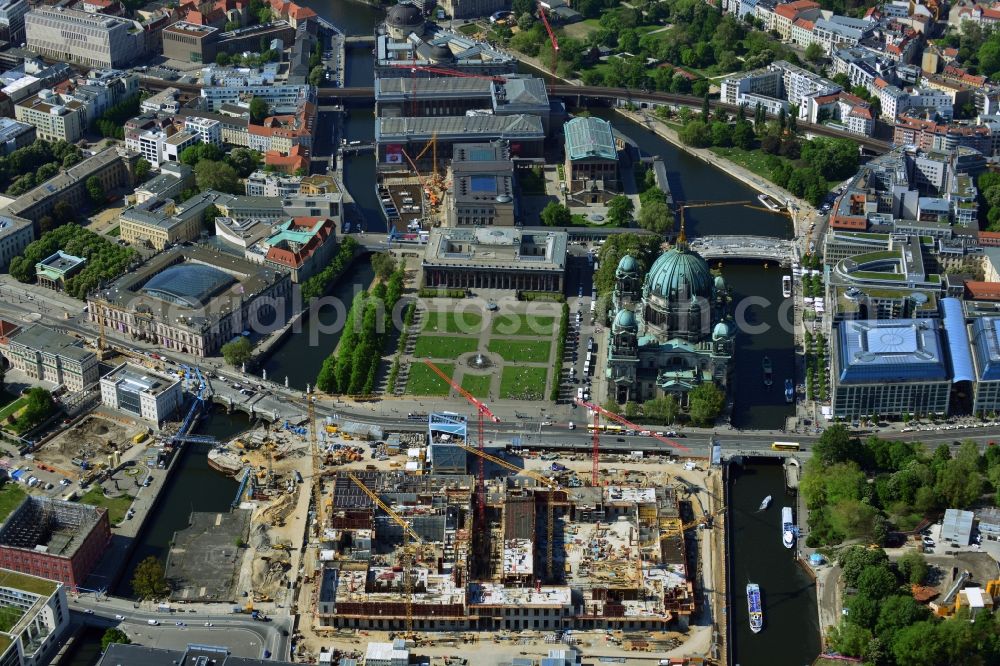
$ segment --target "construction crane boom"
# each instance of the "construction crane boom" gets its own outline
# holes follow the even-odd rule
[[[428,359],[424,359],[424,363],[443,380],[476,408],[478,420],[478,450],[483,451],[485,447],[483,416],[487,416],[495,423],[501,422],[499,418],[483,403],[455,382]],[[486,519],[485,474],[483,458],[479,457],[477,484],[477,508],[480,525],[485,527]]]
[[[380,497],[373,491],[360,479],[354,474],[349,472],[348,475],[351,481],[355,483],[369,498],[395,522],[403,528],[405,534],[419,543],[423,543],[423,539],[413,530],[409,523],[390,507],[382,501]]]
[[[595,404],[579,399],[575,399],[575,403],[580,406],[587,408],[623,425],[634,430],[639,431],[644,429],[621,416],[613,413]],[[689,448],[677,442],[660,435],[651,432],[650,436],[674,448],[684,452],[690,452]],[[595,426],[595,431],[598,430]]]
[[[539,13],[551,43],[553,51],[551,70],[552,74],[555,74],[557,67],[559,46],[558,41],[550,25],[545,11],[543,7],[539,6]]]
[[[705,515],[698,519],[687,522],[665,531],[660,538],[662,540],[674,536],[687,530],[708,523],[716,516],[724,512],[727,507],[723,506]]]
[[[551,489],[556,489],[560,485],[553,480],[543,475],[527,469],[521,468],[510,462],[470,446],[459,444],[455,444],[460,448],[481,458],[504,468],[534,479],[540,483]]]

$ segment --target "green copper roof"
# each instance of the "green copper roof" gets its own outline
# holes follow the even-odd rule
[[[582,117],[573,119],[564,124],[566,152],[570,160],[601,158],[605,159],[616,160],[617,156],[611,124],[603,119],[592,117]]]

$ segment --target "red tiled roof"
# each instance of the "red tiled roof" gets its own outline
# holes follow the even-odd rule
[[[324,245],[335,232],[335,223],[328,218],[312,217],[301,217],[292,219],[292,227],[311,229],[321,220],[326,220],[323,224],[305,245],[301,246],[297,251],[271,246],[268,251],[266,257],[270,261],[291,267],[301,267],[317,249]]]
[[[811,0],[795,0],[795,1],[779,5],[774,10],[775,14],[792,20],[798,13],[812,9],[819,9],[821,5]]]
[[[965,288],[965,297],[974,300],[1000,301],[1000,282],[993,282],[971,281],[967,280],[964,284]]]
[[[881,89],[889,86],[888,82],[879,77],[874,80],[874,84],[877,88]]]
[[[1000,232],[979,231],[978,234],[979,244],[985,246],[1000,246]]]
[[[799,18],[794,21],[794,25],[805,30],[810,31],[814,30],[814,22],[803,18]]]
[[[860,106],[856,106],[851,109],[850,115],[863,118],[870,120],[873,120],[873,115],[870,109]]]
[[[867,221],[865,217],[835,215],[831,218],[830,227],[835,229],[856,230],[864,231],[867,227]]]

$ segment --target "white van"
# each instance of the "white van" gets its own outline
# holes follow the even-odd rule
[[[156,620],[154,619],[150,619],[146,621],[149,626],[158,626],[159,624],[160,623]]]

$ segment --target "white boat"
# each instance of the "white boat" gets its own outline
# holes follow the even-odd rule
[[[774,199],[768,195],[763,193],[758,195],[758,200],[767,208],[772,211],[779,211],[782,207],[779,202]]]
[[[772,495],[767,495],[760,504],[759,511],[762,511],[767,509],[772,499]]]
[[[791,276],[785,275],[782,279],[782,289],[783,297],[787,298],[791,297],[792,293]]]
[[[763,627],[763,616],[760,589],[758,584],[748,583],[746,588],[750,627],[753,633],[759,633]]]
[[[795,529],[792,514],[792,508],[787,506],[782,508],[781,516],[782,524],[782,542],[785,547],[790,549],[794,546],[795,536]]]

